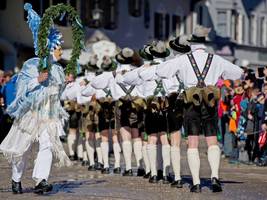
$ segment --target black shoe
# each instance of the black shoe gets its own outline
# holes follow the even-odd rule
[[[168,176],[163,176],[162,181],[163,179],[163,184],[168,184],[172,181],[170,181],[170,177]]]
[[[82,164],[80,165],[84,166],[88,166],[89,165],[89,161],[82,161]]]
[[[192,186],[191,185],[190,192],[198,193],[201,193],[201,188],[200,184],[197,184]]]
[[[103,168],[101,171],[102,174],[109,174],[110,172],[108,166],[107,168]]]
[[[96,169],[95,165],[92,165],[88,167],[88,171],[96,171]]]
[[[126,176],[133,176],[133,172],[131,168],[130,170],[125,170],[123,174],[121,175]]]
[[[222,192],[222,189],[221,184],[219,180],[216,178],[214,176],[211,180],[211,187],[213,192]]]
[[[44,178],[36,187],[35,185],[34,192],[34,193],[39,194],[43,194],[44,192],[48,192],[52,191],[53,187],[52,184],[48,184],[48,183]]]
[[[119,167],[115,168],[113,170],[114,175],[115,174],[121,174],[121,168]]]
[[[137,172],[137,176],[144,176],[145,174],[145,170],[141,168],[139,168]]]
[[[182,188],[183,187],[183,183],[182,180],[179,180],[175,181],[171,183],[171,187]]]
[[[83,162],[83,158],[78,158],[79,163],[80,162]]]
[[[151,172],[149,172],[142,177],[146,179],[150,178]]]
[[[150,177],[149,179],[149,183],[158,183],[158,177],[154,175],[155,176]]]
[[[162,180],[163,178],[163,171],[162,170],[158,170],[157,173],[158,180]]]
[[[22,190],[21,182],[16,182],[12,180],[12,190],[13,194],[22,194],[23,193]]]
[[[96,171],[97,170],[101,170],[101,172],[104,166],[102,163],[97,162],[95,166]]]
[[[75,161],[75,157],[76,156],[72,155],[70,157],[69,155],[69,159],[72,161]]]

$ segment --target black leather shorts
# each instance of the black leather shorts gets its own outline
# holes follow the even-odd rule
[[[146,111],[145,114],[145,132],[149,135],[155,133],[163,132],[167,132],[167,119],[166,112],[154,112]]]
[[[197,136],[201,134],[205,134],[205,137],[212,136],[216,136],[218,131],[218,119],[217,106],[213,107],[215,108],[210,108],[203,103],[201,105],[197,107],[192,104],[187,104],[185,105],[184,114],[184,125],[185,133],[189,136]]]

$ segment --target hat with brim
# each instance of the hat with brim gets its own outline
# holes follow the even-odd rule
[[[165,58],[169,56],[170,55],[170,51],[167,47],[166,49],[167,50],[163,52],[159,52],[155,50],[153,46],[152,46],[148,48],[150,49],[149,50],[151,54],[152,55],[158,58]]]
[[[183,45],[179,44],[179,41],[180,37],[175,38],[177,39],[172,40],[169,42],[169,46],[174,50],[181,53],[187,53],[191,51],[191,50],[190,46],[186,45]]]
[[[121,53],[120,53],[116,55],[115,58],[120,64],[131,64],[133,61],[132,57],[125,58]]]
[[[101,69],[105,71],[112,71],[116,69],[117,68],[117,64],[112,60],[110,64],[107,65],[103,63],[101,65]]]
[[[145,47],[139,50],[139,54],[143,59],[148,60],[153,60],[153,54],[152,56],[149,50],[149,49],[151,46],[150,45],[146,45]]]
[[[188,41],[194,43],[205,43],[206,41],[206,37],[200,36],[202,37],[195,36],[197,35],[192,34],[191,40],[190,38]]]

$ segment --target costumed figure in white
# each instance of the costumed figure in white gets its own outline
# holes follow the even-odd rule
[[[62,35],[56,29],[51,28],[47,41],[51,54],[49,60],[51,67],[49,71],[38,71],[39,63],[40,59],[36,57],[28,60],[24,63],[21,71],[18,76],[16,84],[17,93],[15,99],[7,109],[8,114],[15,119],[12,128],[0,146],[0,150],[11,163],[12,167],[12,189],[13,193],[22,193],[21,180],[27,161],[27,157],[34,142],[39,142],[39,149],[35,163],[32,176],[36,184],[33,192],[40,193],[52,191],[52,185],[47,182],[49,176],[52,163],[53,154],[58,161],[58,166],[69,166],[71,163],[63,148],[62,144],[59,137],[64,134],[63,125],[63,120],[67,119],[68,115],[61,106],[59,98],[63,90],[65,81],[64,72],[61,66],[55,63],[60,59],[62,53],[60,45]],[[40,18],[32,8],[30,4],[26,3],[24,7],[28,14],[28,22],[33,34],[35,52],[38,53],[37,44],[38,44],[37,37],[40,22]]]

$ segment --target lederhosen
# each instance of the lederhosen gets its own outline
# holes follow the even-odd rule
[[[218,125],[217,104],[213,107],[209,107],[204,101],[202,101],[199,106],[196,106],[192,103],[185,102],[184,111],[184,123],[185,133],[190,136],[194,135],[198,136],[199,134],[203,134],[207,137],[208,136],[216,136],[217,134],[218,129]],[[201,89],[205,89],[206,85],[204,81],[205,78],[208,72],[213,58],[213,54],[208,54],[208,57],[202,73],[200,73],[199,69],[195,60],[192,54],[188,54],[188,57],[190,61],[192,67],[198,80],[197,88]]]
[[[165,95],[166,93],[164,89],[162,84],[162,80],[158,81],[156,81],[157,86],[155,90],[154,91],[154,95],[150,97],[147,98],[147,108],[145,112],[145,132],[149,135],[155,133],[163,132],[167,132],[168,129],[167,124],[167,112],[165,103],[166,103]],[[162,97],[157,97],[158,93],[162,93]]]
[[[136,86],[131,86],[127,89],[123,84],[119,83],[117,83],[124,92],[125,94],[125,96],[121,97],[118,101],[119,114],[121,114],[117,117],[119,117],[119,122],[120,127],[127,127],[134,128],[138,128],[138,117],[137,110],[133,105],[133,101],[134,97],[131,96],[131,93],[135,87]]]
[[[100,105],[95,102],[94,104],[91,102],[85,105],[81,105],[81,126],[80,128],[81,132],[88,132],[86,131],[95,132],[93,133],[98,132],[98,114],[100,107]]]
[[[67,112],[69,115],[69,119],[68,124],[70,129],[71,128],[75,129],[79,128],[79,122],[81,114],[80,112],[77,112],[76,105],[77,105],[76,102],[72,101],[65,101],[64,103],[64,107]]]
[[[110,90],[107,88],[103,89],[103,90],[106,94],[106,96],[107,97],[98,99],[98,104],[99,102],[100,108],[98,114],[98,128],[100,132],[107,129],[115,129],[115,103],[112,99],[112,96]]]
[[[180,95],[183,89],[184,91],[184,85],[183,83],[178,76],[178,74],[176,74],[176,79],[177,79],[179,83],[179,87],[177,92],[172,93],[169,95],[168,96],[168,105],[167,112],[168,128],[168,132],[171,133],[180,130],[183,124],[183,99],[181,95]]]

